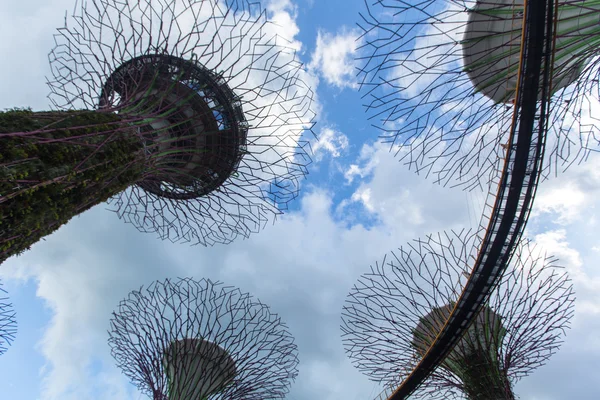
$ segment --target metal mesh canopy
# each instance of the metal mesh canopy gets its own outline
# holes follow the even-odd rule
[[[246,149],[247,126],[240,101],[228,87],[225,81],[198,63],[167,55],[148,55],[137,57],[122,64],[107,80],[100,97],[100,108],[119,108],[120,113],[151,116],[147,121],[141,122],[140,130],[148,156],[154,167],[138,185],[146,191],[158,196],[178,200],[188,200],[206,195],[220,187],[236,170]]]
[[[359,80],[367,113],[383,139],[388,142],[401,163],[443,185],[460,186],[468,190],[484,188],[498,176],[501,162],[506,156],[508,136],[514,112],[513,102],[522,50],[521,36],[524,14],[523,1],[501,0],[468,1],[456,0],[428,0],[415,3],[396,0],[382,0],[371,3],[366,1],[368,8],[358,25],[363,30],[359,50]],[[552,59],[549,86],[551,96],[544,177],[583,161],[599,146],[598,125],[594,110],[600,110],[598,79],[598,52],[600,48],[600,3],[596,0],[563,0],[554,11],[555,34],[552,38]]]
[[[146,289],[131,292],[127,298],[120,303],[112,318],[109,343],[118,365],[129,379],[144,393],[156,400],[243,399],[283,399],[297,373],[297,348],[285,326],[277,315],[271,313],[268,307],[237,289],[207,280],[194,281],[188,278],[174,281],[155,282]]]
[[[7,292],[2,288],[2,284],[0,281],[0,356],[4,353],[15,338],[17,330],[16,318],[16,314],[7,296]]]
[[[142,181],[113,197],[109,202],[119,217],[144,232],[154,232],[164,239],[209,245],[230,242],[239,236],[248,237],[287,208],[287,204],[297,196],[301,179],[306,175],[310,160],[307,134],[311,134],[315,116],[311,108],[313,92],[305,81],[306,73],[296,57],[294,46],[278,35],[276,27],[268,21],[268,13],[258,3],[244,0],[167,0],[126,2],[117,0],[95,0],[80,3],[55,36],[56,46],[49,55],[52,72],[49,82],[51,103],[59,110],[84,109],[115,113],[138,129],[146,154],[146,164]]]
[[[370,271],[359,278],[349,295],[342,312],[342,337],[345,349],[353,364],[371,379],[386,385],[383,398],[387,398],[415,367],[427,348],[427,338],[433,339],[445,321],[466,280],[465,274],[476,253],[477,237],[468,231],[439,234],[416,240],[392,252],[370,267]],[[416,398],[439,399],[467,399],[476,394],[491,388],[496,384],[500,390],[508,389],[504,398],[510,398],[512,384],[546,362],[557,349],[573,315],[574,295],[572,285],[564,270],[555,265],[555,259],[543,255],[528,242],[519,244],[512,263],[488,302],[465,335],[442,363],[414,394]]]

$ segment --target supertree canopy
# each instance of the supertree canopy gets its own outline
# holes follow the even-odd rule
[[[371,379],[384,384],[386,388],[381,398],[391,397],[399,383],[414,369],[446,322],[464,285],[479,239],[469,231],[428,236],[425,240],[417,240],[386,256],[359,279],[350,293],[343,309],[342,323],[343,341],[347,353],[355,365]],[[574,292],[566,272],[555,265],[555,258],[544,256],[528,242],[522,242],[518,246],[512,263],[485,305],[479,312],[464,335],[439,366],[414,394],[415,398],[488,400],[493,399],[514,399],[513,384],[546,362],[559,347],[573,314]]]
[[[48,82],[54,111],[36,112],[22,108],[0,112],[0,260],[19,253],[78,214],[107,199],[120,218],[135,225],[140,231],[157,233],[160,238],[202,244],[229,243],[238,236],[246,237],[264,226],[271,217],[281,213],[298,192],[300,179],[305,176],[310,159],[305,135],[313,127],[312,91],[303,79],[306,74],[296,56],[293,44],[278,36],[277,29],[259,3],[245,0],[143,0],[132,2],[116,0],[91,0],[81,3],[55,36],[56,45],[49,55],[52,74]]]
[[[12,304],[8,302],[8,298],[6,296],[7,292],[2,287],[2,283],[0,283],[0,355],[7,351],[7,346],[10,345],[15,338],[17,330],[16,317]]]
[[[530,78],[520,75],[520,62],[526,62],[531,52],[523,43],[523,33],[530,34],[524,23],[528,14],[540,13],[536,6],[525,6],[524,0],[428,0],[416,2],[393,0],[381,0],[373,3],[358,25],[362,28],[359,77],[368,114],[402,163],[444,185],[461,186],[467,189],[484,188],[497,177],[510,146],[511,127],[519,116],[514,104],[520,81]],[[545,66],[548,79],[539,79],[537,98],[549,100],[544,177],[585,160],[592,151],[598,151],[600,143],[597,120],[592,111],[600,109],[598,80],[600,41],[600,2],[596,0],[561,0],[550,2],[546,23],[550,28],[537,44],[539,48],[547,46],[549,59]]]
[[[112,319],[109,344],[119,367],[140,390],[155,400],[254,399],[283,399],[297,373],[297,348],[285,325],[276,314],[271,313],[268,307],[237,289],[207,280],[195,281],[188,278],[175,281],[154,282],[145,290],[133,291],[120,304]]]

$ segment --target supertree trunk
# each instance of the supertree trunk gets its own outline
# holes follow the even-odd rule
[[[513,390],[512,385],[509,379],[507,370],[498,359],[496,355],[489,351],[481,351],[480,346],[471,346],[471,352],[467,353],[465,358],[453,360],[448,359],[443,363],[447,365],[449,370],[459,371],[456,376],[461,382],[461,388],[468,400],[514,400],[515,396]]]
[[[495,349],[499,348],[507,333],[502,321],[502,317],[486,306],[476,318],[464,337],[446,359],[442,362],[441,367],[453,372],[459,378],[461,390],[469,400],[510,400],[514,399],[511,382],[508,377],[508,371],[498,359]],[[413,334],[412,346],[420,357],[424,356],[432,342],[450,315],[455,303],[451,302],[444,306],[435,308],[426,316],[421,318]]]
[[[464,371],[464,375],[458,376],[463,382],[463,390],[466,396],[470,400],[514,400],[515,396],[510,382],[507,375],[507,371],[501,368],[498,362],[494,360],[479,354],[473,354],[463,365]],[[482,374],[481,370],[493,370],[492,374]]]
[[[378,399],[394,399],[397,388],[410,374],[429,350],[430,346],[446,323],[461,292],[480,239],[470,231],[440,233],[416,240],[392,252],[370,267],[370,271],[361,276],[351,291],[342,311],[342,329],[344,346],[353,363],[372,380],[382,383],[387,387]],[[514,400],[513,384],[545,363],[558,349],[573,316],[574,292],[568,275],[555,264],[556,259],[542,254],[526,241],[521,241],[507,271],[487,302],[452,349],[411,396],[425,399]]]
[[[314,113],[311,109],[313,92],[303,79],[305,72],[292,47],[278,36],[268,18],[268,12],[255,3],[226,0],[142,0],[134,2],[115,0],[90,0],[79,4],[55,36],[56,45],[49,54],[51,76],[48,80],[54,112],[10,110],[0,116],[0,261],[19,253],[81,212],[108,199],[117,215],[143,232],[155,233],[162,239],[200,244],[229,243],[239,236],[246,237],[264,227],[271,216],[278,216],[299,193],[299,180],[306,175],[310,158],[304,134],[312,132]]]
[[[2,202],[0,209],[0,263],[12,255],[21,253],[41,238],[53,232],[76,215],[112,197],[140,179],[143,173],[145,160],[142,143],[135,127],[116,114],[90,111],[71,111],[33,112],[26,110],[12,110],[0,113],[0,134],[5,134],[0,141],[0,194]]]

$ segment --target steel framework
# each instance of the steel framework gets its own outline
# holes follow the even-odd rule
[[[413,373],[430,344],[439,333],[461,292],[473,259],[477,256],[479,238],[470,231],[443,233],[416,240],[387,255],[358,280],[345,303],[342,315],[342,327],[344,347],[355,365],[371,379],[382,383],[387,387],[378,399],[392,398],[399,383]],[[418,398],[439,399],[467,398],[471,399],[514,398],[512,384],[545,363],[558,348],[573,315],[574,297],[573,287],[565,271],[556,265],[556,258],[544,256],[527,241],[518,246],[513,262],[475,321],[440,365],[434,370],[420,389],[413,394]]]
[[[2,288],[2,284],[0,281],[0,355],[4,354],[15,338],[17,331],[16,314],[11,303],[8,302],[8,297],[6,297],[7,292]]]
[[[491,173],[490,190],[478,232],[481,242],[479,250],[468,279],[445,323],[417,366],[391,395],[390,399],[398,400],[405,398],[417,389],[425,380],[444,360],[478,315],[509,263],[526,224],[541,174],[549,115],[551,67],[555,41],[547,39],[554,37],[554,2],[542,0],[529,0],[518,16],[521,20],[520,46],[514,92],[514,105],[511,110],[510,132],[504,146],[505,152],[500,176]]]
[[[155,400],[178,399],[282,399],[297,374],[297,348],[284,323],[263,304],[237,289],[207,280],[196,281],[187,278],[174,281],[155,282],[147,288],[131,292],[120,304],[112,319],[109,344],[119,367],[140,390]]]
[[[0,149],[4,158],[0,162],[0,203],[5,210],[22,212],[23,198],[37,191],[59,201],[66,190],[78,194],[79,201],[73,213],[63,216],[57,206],[58,216],[25,233],[15,232],[13,226],[2,227],[0,241],[3,256],[20,252],[74,215],[108,199],[117,215],[141,231],[157,233],[159,238],[205,245],[230,242],[239,236],[247,237],[283,211],[298,194],[299,182],[306,174],[310,160],[307,134],[312,134],[314,114],[311,108],[313,92],[303,79],[305,72],[291,45],[279,36],[259,3],[243,0],[168,0],[125,2],[118,0],[93,0],[80,3],[55,36],[56,46],[49,55],[52,75],[48,82],[51,91],[50,100],[57,111],[47,112],[11,111],[0,114]]]
[[[521,52],[522,24],[525,7],[531,8],[530,0],[430,0],[420,1],[382,0],[373,1],[365,0],[367,12],[361,14],[358,77],[368,115],[401,163],[443,185],[459,186],[468,190],[485,189],[497,176],[508,145],[509,127],[515,111],[513,105]],[[554,14],[549,19],[554,26],[550,41],[553,47],[549,64],[548,95],[552,94],[549,116],[548,148],[542,176],[547,177],[585,160],[600,149],[599,123],[593,111],[600,107],[599,67],[600,30],[597,23],[600,7],[597,0],[553,0]],[[576,22],[563,24],[564,20]]]

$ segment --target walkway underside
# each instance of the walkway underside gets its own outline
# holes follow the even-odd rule
[[[528,0],[525,6],[519,79],[513,120],[504,168],[499,179],[497,192],[487,197],[493,201],[488,203],[482,221],[482,243],[471,274],[455,307],[444,326],[419,364],[393,393],[389,395],[388,400],[403,400],[416,390],[443,360],[466,331],[498,282],[511,258],[516,244],[520,239],[530,212],[539,179],[544,149],[549,93],[545,93],[548,87],[551,61],[552,40],[546,40],[545,46],[539,46],[547,38],[552,38],[553,28],[553,12],[554,0]],[[540,86],[542,100],[538,102],[538,90]]]

